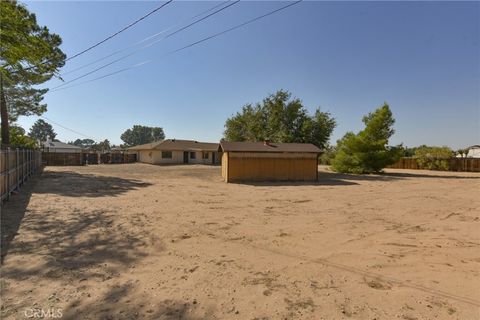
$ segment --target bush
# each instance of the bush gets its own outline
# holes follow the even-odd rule
[[[348,173],[366,173],[379,172],[387,166],[396,162],[400,157],[402,153],[402,146],[394,147],[388,147],[388,140],[394,132],[393,125],[395,121],[388,105],[384,104],[383,106],[363,118],[365,125],[365,129],[356,134],[349,132],[338,142],[336,155],[332,162],[332,169],[339,172]]]
[[[418,164],[421,169],[436,170],[442,170],[446,171],[449,170],[449,159],[454,155],[452,150],[448,147],[437,147],[421,146],[416,149],[414,156]]]
[[[329,147],[326,147],[324,152],[319,158],[319,164],[324,165],[331,165],[332,161],[334,158],[336,154],[336,148],[332,146],[327,146]]]
[[[25,134],[25,130],[21,127],[17,125],[13,124],[12,124],[9,129],[10,141],[10,147],[13,148],[33,148],[37,147],[37,144],[35,140]]]

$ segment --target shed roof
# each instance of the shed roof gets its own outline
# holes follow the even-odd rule
[[[152,150],[175,151],[218,151],[218,143],[199,142],[191,140],[167,139],[165,140],[159,141],[141,145],[131,147],[127,150]]]
[[[258,152],[281,153],[321,153],[321,150],[316,146],[312,144],[308,143],[279,143],[251,142],[229,142],[224,141],[220,142],[220,151],[227,152]]]

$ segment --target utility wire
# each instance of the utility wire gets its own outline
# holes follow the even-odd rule
[[[162,38],[156,40],[140,48],[113,61],[99,67],[91,71],[84,74],[73,79],[63,83],[51,89],[54,90],[63,87],[68,84],[85,77],[89,75],[127,58],[145,49],[150,47],[156,43],[160,41],[170,37],[208,18],[238,3],[241,0],[237,0],[233,2],[199,19],[198,19],[191,23],[169,34]]]
[[[74,130],[60,124],[44,116],[39,116],[39,117],[48,121],[56,125],[74,133],[90,139],[96,141],[98,140],[96,139],[92,139],[94,138],[89,136]]]
[[[56,92],[56,91],[68,89],[74,87],[94,81],[102,79],[125,71],[139,67],[143,65],[151,62],[151,60],[148,60],[143,62],[124,68],[116,71],[99,77],[85,81],[77,83],[73,85],[56,89],[48,92]]]
[[[295,5],[303,1],[304,0],[299,0],[274,10],[262,15],[249,20],[245,22],[225,30],[204,38],[180,48],[169,52],[164,55],[165,56],[178,52],[196,45],[206,41],[210,40],[226,33],[237,29],[254,22],[271,15]],[[76,87],[78,85],[85,84],[94,81],[102,79],[140,66],[154,61],[152,60],[146,61],[139,64],[128,67],[105,75],[97,78],[92,79],[79,83],[73,85],[68,87],[56,89],[55,88],[48,92],[54,92],[60,90]]]
[[[227,0],[208,9],[199,13],[199,14],[183,20],[182,22],[178,22],[172,25],[165,29],[158,32],[139,41],[129,46],[122,49],[116,51],[110,54],[91,62],[61,74],[62,77],[66,75],[77,71],[113,56],[128,50],[148,41],[170,30],[186,21],[191,20],[210,12],[215,9],[231,1],[232,0]]]
[[[168,1],[157,7],[145,15],[131,23],[125,27],[111,35],[99,42],[80,52],[66,59],[66,61],[68,61],[77,57],[87,52],[100,45],[116,36],[121,33],[132,27],[136,24],[140,22],[148,17],[161,9],[172,2],[174,0],[168,0]]]
[[[209,36],[185,46],[170,52],[168,53],[172,54],[183,50],[201,43],[217,37],[224,34],[237,29],[261,19],[276,13],[287,8],[295,5],[303,1],[304,0],[299,0],[284,6],[272,11],[265,14],[252,19],[240,24],[225,30],[217,33],[213,35]]]
[[[68,61],[73,59],[95,48],[125,31],[148,17],[161,9],[172,2],[174,0],[168,0],[168,1],[157,7],[152,10],[145,15],[139,18],[123,28],[102,40],[70,57],[69,57],[64,61]],[[51,59],[47,59],[46,61],[40,63],[40,65],[42,65],[52,61],[52,57]],[[25,70],[29,70],[39,66],[30,66],[30,67],[23,69]]]

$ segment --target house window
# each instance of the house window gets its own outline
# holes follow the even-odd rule
[[[209,159],[209,153],[207,152],[203,152],[202,155],[202,159]]]
[[[196,152],[190,152],[190,159],[196,159]]]
[[[162,158],[165,159],[172,159],[172,151],[162,151]]]

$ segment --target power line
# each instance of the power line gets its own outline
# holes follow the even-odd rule
[[[169,52],[162,56],[165,56],[178,52],[206,41],[210,40],[224,34],[237,29],[254,22],[271,15],[295,5],[303,1],[304,0],[299,0],[274,10],[262,15],[249,20],[245,22],[225,30],[199,40],[178,49]],[[131,66],[102,76],[97,78],[91,79],[68,87],[64,88],[55,89],[49,92],[54,92],[60,90],[71,88],[84,84],[105,78],[140,66],[149,63],[154,60],[149,60],[136,65]]]
[[[125,27],[104,39],[99,42],[80,52],[65,60],[68,61],[77,57],[87,52],[100,45],[116,36],[121,33],[134,26],[135,25],[148,17],[161,9],[172,2],[174,0],[168,0],[168,1],[157,7],[145,15],[136,20]]]
[[[183,47],[170,52],[171,53],[175,53],[183,50],[193,46],[217,37],[224,34],[242,27],[249,24],[266,17],[276,13],[287,8],[297,4],[303,1],[304,0],[299,0],[295,2],[294,2],[262,15],[247,21],[243,23],[230,28],[215,34],[204,38],[200,40],[190,44]]]
[[[139,18],[123,28],[100,41],[66,59],[65,61],[68,61],[73,59],[95,48],[125,31],[148,17],[161,9],[172,2],[174,0],[168,0],[168,1],[157,7],[152,10],[143,16]],[[52,61],[52,58],[39,64],[42,65]],[[25,70],[29,70],[39,66],[30,66],[30,67],[23,69]]]
[[[231,1],[232,0],[227,0],[195,15],[187,19],[184,19],[182,22],[176,23],[163,30],[160,31],[137,42],[129,46],[102,57],[92,62],[88,63],[76,68],[66,72],[62,73],[61,76],[64,76],[82,69],[120,53],[135,47],[168,31],[181,24],[185,21],[194,19],[207,13]]]
[[[139,67],[143,65],[151,62],[151,60],[148,60],[143,62],[124,68],[108,74],[92,79],[75,84],[74,85],[60,88],[50,91],[48,92],[56,92],[56,91],[68,89],[74,87],[94,81],[102,79],[125,71]]]
[[[48,121],[56,125],[74,133],[90,139],[96,141],[98,140],[89,136],[74,130],[60,124],[44,116],[39,116],[39,117]]]
[[[101,66],[91,71],[84,74],[73,79],[63,83],[51,89],[54,90],[63,87],[68,84],[85,77],[89,75],[127,58],[145,49],[150,47],[154,44],[160,41],[170,37],[208,18],[240,2],[240,0],[237,0],[233,2],[199,19],[198,19],[191,23],[171,33],[160,39],[158,39],[142,47],[111,62]]]

